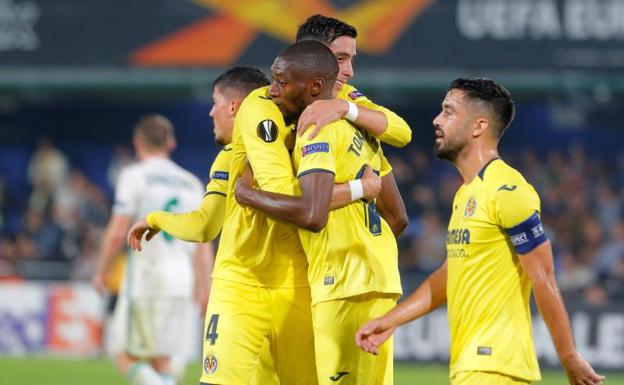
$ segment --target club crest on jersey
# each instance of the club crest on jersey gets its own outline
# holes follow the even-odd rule
[[[260,122],[257,127],[257,134],[259,138],[268,143],[274,142],[278,136],[278,128],[275,122],[269,119],[267,119]]]
[[[209,353],[205,358],[204,360],[203,367],[205,373],[210,374],[214,374],[216,371],[218,367],[218,361],[216,357],[216,356],[211,353]]]
[[[360,97],[364,96],[360,91],[356,90],[352,91],[347,95],[353,100],[354,100]]]
[[[464,215],[465,217],[469,217],[473,215],[475,213],[477,205],[477,203],[474,197],[470,197],[467,203],[464,211]]]
[[[315,153],[323,152],[328,153],[329,151],[329,143],[323,142],[319,143],[315,143],[306,145],[302,148],[302,157]]]

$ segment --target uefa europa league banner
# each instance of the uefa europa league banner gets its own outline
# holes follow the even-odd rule
[[[268,67],[278,52],[294,39],[297,26],[310,15],[321,12],[347,21],[358,27],[358,67],[363,68],[381,68],[403,70],[467,68],[471,69],[530,70],[583,69],[619,70],[624,66],[624,0],[356,0],[345,2],[325,0],[307,0],[303,2],[289,2],[281,0],[136,0],[125,2],[110,2],[95,0],[0,0],[0,68],[43,67],[225,67],[239,63]]]

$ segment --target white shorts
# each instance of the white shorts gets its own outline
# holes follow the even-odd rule
[[[186,335],[186,331],[192,329],[192,301],[188,299],[131,299],[121,296],[115,308],[112,325],[112,353],[124,352],[138,358],[169,357],[180,354],[186,351],[185,345],[191,342],[186,338],[181,338],[181,334]]]

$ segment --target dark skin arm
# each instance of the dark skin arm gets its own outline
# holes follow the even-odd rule
[[[301,196],[292,196],[259,190],[252,187],[253,177],[249,167],[245,172],[236,182],[235,197],[238,203],[245,205],[264,212],[274,217],[310,231],[317,232],[324,228],[327,223],[335,176],[331,173],[325,172],[316,172],[304,175],[299,180],[301,191]]]
[[[374,200],[379,194],[382,188],[382,179],[371,168],[367,166],[361,178],[363,189],[363,199],[367,201]],[[330,206],[330,210],[344,207],[352,203],[351,190],[349,183],[344,183],[340,184],[334,184]]]
[[[405,206],[397,186],[392,172],[391,172],[383,177],[382,178],[382,186],[381,191],[377,198],[376,203],[377,208],[380,214],[388,224],[392,230],[393,234],[398,237],[408,225],[408,218]]]

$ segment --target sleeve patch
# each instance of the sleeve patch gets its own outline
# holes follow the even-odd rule
[[[304,157],[311,154],[316,153],[322,152],[329,153],[329,143],[323,142],[319,143],[315,143],[306,145],[302,148],[302,157]]]
[[[279,131],[276,123],[269,119],[267,119],[260,122],[257,127],[257,134],[259,138],[268,143],[276,141]]]
[[[210,179],[212,180],[214,179],[228,181],[229,177],[229,172],[220,171],[216,171],[212,173]]]
[[[354,100],[360,97],[364,96],[360,91],[356,90],[352,91],[347,95],[353,100]]]
[[[525,254],[531,251],[542,243],[548,239],[546,235],[538,213],[537,212],[523,222],[512,228],[506,230],[515,249],[518,254]]]

